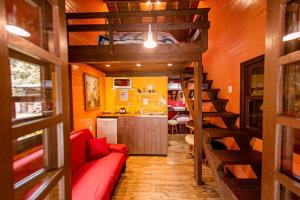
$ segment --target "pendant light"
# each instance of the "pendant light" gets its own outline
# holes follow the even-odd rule
[[[154,48],[158,45],[157,44],[153,39],[153,34],[151,30],[151,24],[149,24],[149,28],[147,34],[147,38],[145,42],[143,44],[144,47],[147,48]]]
[[[16,4],[13,4],[13,12],[8,14],[7,17],[7,24],[5,26],[6,31],[7,31],[15,35],[17,35],[23,37],[30,37],[31,35],[30,33],[20,26],[18,26],[17,13],[17,9]],[[25,23],[22,24],[25,26]]]

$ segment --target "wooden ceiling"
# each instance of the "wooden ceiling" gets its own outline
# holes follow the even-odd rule
[[[151,0],[152,3],[149,3],[148,0],[140,0],[142,1],[135,0],[131,0],[127,1],[123,0],[106,0],[107,7],[110,12],[117,12],[140,11],[163,10],[174,10],[193,9],[197,8],[200,0],[171,0],[159,1]],[[183,16],[171,17],[161,16],[157,18],[157,23],[171,23],[188,22],[192,22],[195,16]],[[143,17],[141,18],[130,18],[119,20],[114,21],[114,23],[130,24],[135,23],[153,23],[152,17]],[[189,32],[186,30],[182,31],[168,31],[179,41],[186,41],[187,36]]]
[[[91,12],[124,12],[141,11],[164,10],[176,10],[193,9],[198,8],[199,0],[162,0],[158,3],[154,0],[149,5],[148,0],[107,0],[104,2],[101,0],[66,0],[66,13]],[[110,75],[123,72],[123,74],[151,72],[154,74],[173,74],[173,72],[177,72],[183,70],[185,66],[189,64],[188,62],[181,62],[171,61],[169,62],[150,61],[138,63],[142,66],[137,67],[138,62],[132,62],[112,63],[108,62],[104,63],[95,63],[89,64]],[[194,15],[190,15],[186,16],[177,16],[173,17],[167,16],[158,16],[155,22],[153,17],[130,18],[114,19],[112,24],[128,24],[169,23],[192,22],[194,21]],[[104,33],[94,31],[96,32],[69,32],[69,45],[97,45],[97,36]],[[188,30],[177,30],[175,31],[169,31],[179,42],[186,42],[186,38],[192,33]],[[103,24],[105,23],[104,19],[89,19],[79,20],[74,20],[74,24],[78,23],[93,24]],[[167,65],[172,62],[172,67]],[[111,67],[105,67],[108,63]]]
[[[140,62],[112,63],[106,62],[108,63],[95,63],[91,64],[99,69],[104,72],[111,73],[123,71],[129,72],[136,71],[177,71],[182,69],[182,67],[186,65],[186,62],[168,62],[170,63],[162,62]]]

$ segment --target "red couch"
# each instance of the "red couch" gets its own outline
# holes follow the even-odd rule
[[[72,199],[75,200],[109,200],[123,170],[125,171],[127,155],[127,148],[122,144],[109,144],[110,153],[106,156],[92,161],[87,161],[87,141],[93,137],[88,129],[84,129],[73,133],[70,137],[71,141],[71,147],[70,151],[71,155],[72,185]],[[14,162],[14,173],[15,181],[18,181],[22,179],[43,167],[43,153],[41,149]]]
[[[87,155],[86,151],[87,147],[87,140],[91,138],[92,136],[89,130],[87,129],[74,133],[71,137],[71,157],[72,179],[72,200],[109,200],[116,184],[123,169],[125,169],[125,165],[127,157],[127,153],[123,145],[109,145],[110,153],[106,156],[101,158],[93,161],[87,162]]]

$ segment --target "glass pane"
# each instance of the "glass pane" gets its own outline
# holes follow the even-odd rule
[[[263,66],[261,67],[251,67],[250,70],[250,80],[251,90],[249,95],[252,96],[263,96],[264,88],[264,70]]]
[[[299,25],[300,19],[300,9],[299,11],[300,6],[300,2],[296,0],[294,0],[289,2],[286,6],[285,19],[285,31],[282,41],[283,39],[284,45],[284,54],[288,54],[298,50],[300,50],[300,29]]]
[[[40,130],[35,132],[19,138],[17,140],[13,141],[14,151],[14,161],[13,166],[14,178],[14,182],[17,182],[25,178],[39,170],[43,168],[44,167],[43,152],[43,134],[44,134],[46,130]]]
[[[248,101],[248,111],[249,115],[247,116],[248,118],[248,124],[246,124],[250,127],[254,127],[257,128],[262,129],[263,113],[263,100],[261,99],[252,99]]]
[[[288,127],[282,126],[281,131],[281,172],[294,179],[298,181],[300,181],[300,130]]]
[[[31,62],[20,60],[21,59],[10,58],[11,75],[12,87],[13,109],[13,121],[43,117],[52,116],[55,112],[55,67],[42,63],[38,64]]]
[[[58,155],[55,154],[57,146],[57,135],[61,140],[62,135],[62,131],[57,131],[61,129],[61,125],[57,126],[53,126],[45,129],[39,130],[27,135],[20,137],[13,141],[13,167],[14,179],[15,183],[18,182],[34,173],[43,168],[48,169],[54,169],[58,167],[57,163],[58,161]],[[48,148],[49,155],[44,155],[44,148]],[[45,160],[46,156],[48,160],[49,158],[49,163]]]
[[[284,66],[283,73],[283,114],[288,116],[295,117],[300,117],[300,67],[299,63],[295,64],[291,64],[286,66]]]
[[[51,171],[46,172],[46,175],[41,180],[37,182],[30,188],[26,190],[19,194],[21,196],[16,197],[16,199],[21,199],[25,200],[30,199],[35,199],[32,195],[40,188],[45,186],[49,180],[50,179],[56,174],[57,170],[53,170],[53,171],[49,172]],[[50,192],[47,194],[46,198],[43,199],[48,200],[62,200],[66,198],[64,198],[63,183],[64,185],[63,179],[64,181],[63,176],[56,185],[54,185]]]
[[[5,0],[6,9],[6,13],[7,23],[5,27],[7,31],[25,38],[31,42],[51,52],[55,51],[53,38],[54,40],[53,21],[53,16],[52,5],[46,0]]]
[[[294,193],[285,188],[283,185],[280,185],[280,199],[283,200],[300,200],[300,197],[299,197]]]

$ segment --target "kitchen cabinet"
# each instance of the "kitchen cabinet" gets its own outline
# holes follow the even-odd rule
[[[127,145],[129,150],[129,154],[137,154],[142,155],[146,154],[151,155],[167,155],[168,139],[168,127],[167,116],[134,116],[130,117],[124,116],[126,117],[118,117],[118,143],[122,143]]]

